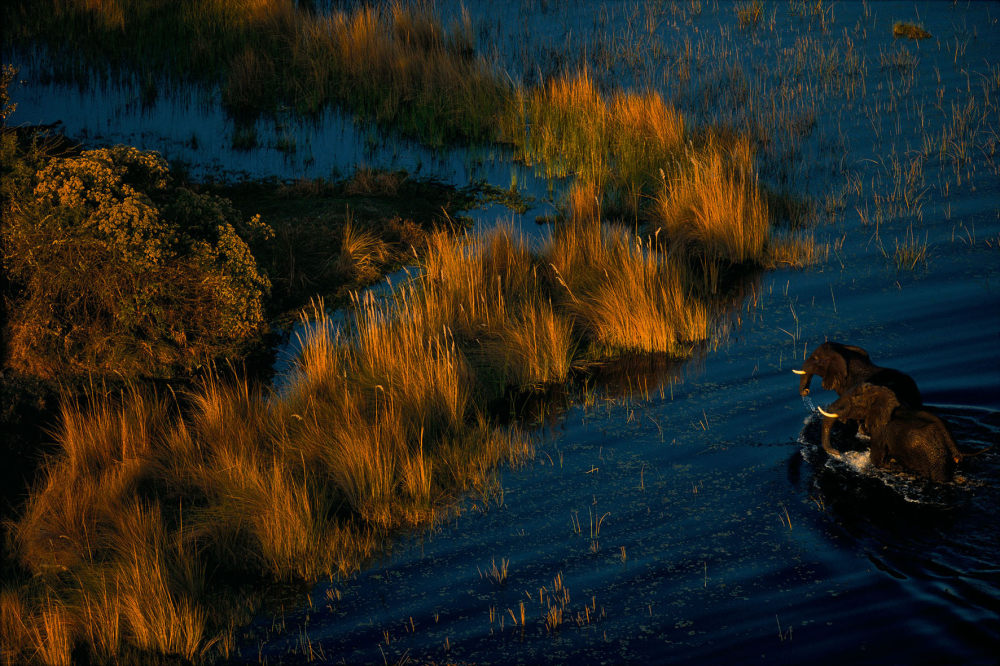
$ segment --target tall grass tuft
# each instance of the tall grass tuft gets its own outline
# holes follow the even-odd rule
[[[668,239],[689,253],[734,264],[760,262],[766,250],[770,233],[770,224],[767,204],[758,187],[748,144],[740,140],[735,150],[723,151],[715,147],[701,154],[688,154],[689,168],[663,182],[655,200],[655,216],[653,224],[664,231]]]
[[[548,177],[574,176],[592,190],[606,213],[634,219],[640,215],[644,198],[650,194],[660,170],[669,169],[683,151],[685,128],[683,117],[654,92],[601,94],[587,70],[551,79],[546,86],[520,92],[519,104],[513,107],[521,110],[521,115],[508,117],[505,132],[506,139],[519,146],[521,158],[529,164],[540,164]]]
[[[644,241],[621,229],[575,221],[553,234],[548,253],[555,276],[563,290],[567,309],[573,313],[578,326],[603,354],[619,351],[663,352],[682,357],[690,353],[690,343],[703,341],[708,337],[709,319],[707,306],[692,293],[685,266],[675,256],[661,252],[655,239]]]

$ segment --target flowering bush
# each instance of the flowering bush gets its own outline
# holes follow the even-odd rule
[[[8,169],[3,188],[8,199],[2,234],[8,280],[7,364],[23,372],[43,376],[86,373],[165,376],[238,351],[257,337],[264,322],[263,300],[271,285],[261,273],[244,239],[271,231],[258,217],[243,223],[227,200],[196,192],[173,181],[168,166],[158,154],[124,146],[84,151],[72,156],[50,157],[38,151],[18,154],[35,169]]]

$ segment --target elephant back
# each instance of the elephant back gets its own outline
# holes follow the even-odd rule
[[[923,407],[922,397],[915,381],[909,375],[894,369],[877,367],[864,381],[870,384],[886,387],[895,394],[900,404],[913,409],[919,409]]]
[[[905,468],[924,477],[940,482],[946,482],[951,479],[957,459],[957,450],[947,429],[939,418],[927,411],[899,408],[893,414],[886,432],[887,454]]]

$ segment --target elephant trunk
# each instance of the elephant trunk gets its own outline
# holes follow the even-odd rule
[[[813,374],[805,370],[793,369],[792,372],[800,376],[799,394],[803,396],[809,395],[810,391],[809,386]]]

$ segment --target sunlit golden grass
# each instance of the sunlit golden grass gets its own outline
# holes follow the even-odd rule
[[[594,193],[602,208],[616,215],[637,218],[662,169],[671,169],[686,139],[684,118],[655,92],[601,94],[587,71],[554,78],[547,85],[519,93],[522,116],[510,116],[507,120],[506,139],[520,147],[522,159],[531,164],[539,164],[548,177],[574,176]],[[531,129],[525,135],[525,124]]]
[[[138,654],[176,654],[196,661],[223,642],[232,626],[246,621],[245,611],[215,590],[214,576],[227,572],[255,579],[313,579],[325,573],[354,570],[390,528],[428,521],[445,496],[484,483],[498,461],[519,459],[531,452],[529,442],[515,432],[494,429],[452,401],[468,386],[468,379],[439,374],[455,364],[454,351],[429,343],[416,344],[393,365],[362,342],[346,351],[329,328],[316,328],[309,336],[300,372],[313,378],[280,395],[265,394],[242,381],[226,382],[211,377],[180,402],[133,389],[118,397],[96,397],[84,405],[65,405],[57,438],[62,450],[50,462],[21,519],[13,527],[17,558],[36,578],[24,589],[3,591],[4,659],[15,664],[44,649],[43,661],[66,662],[72,647],[83,642],[100,659],[129,659]],[[364,365],[371,371],[344,376],[341,371]],[[378,386],[372,386],[374,372],[383,373]]]
[[[605,353],[620,351],[664,352],[683,357],[690,351],[690,344],[706,340],[709,330],[709,318],[707,305],[691,293],[691,281],[682,262],[656,247],[656,239],[643,240],[622,229],[576,221],[554,234],[548,252],[552,267],[567,297],[566,304],[586,336]]]
[[[770,235],[770,220],[766,202],[757,186],[748,147],[744,142],[742,150],[724,153],[714,148],[707,153],[689,155],[690,168],[664,181],[656,197],[654,225],[662,230],[669,241],[699,255],[736,264],[757,261],[763,256]]]
[[[568,377],[575,352],[575,344],[572,321],[569,317],[557,315],[549,301],[524,303],[501,329],[495,339],[487,343],[486,355],[496,361],[502,384],[524,387],[564,383]]]

